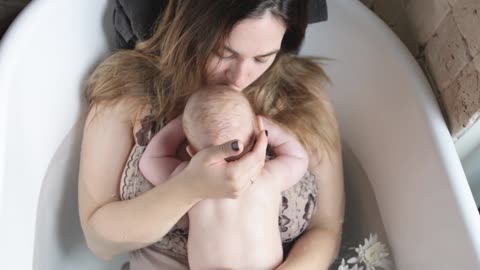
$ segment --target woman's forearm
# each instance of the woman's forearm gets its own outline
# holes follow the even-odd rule
[[[318,228],[314,228],[305,232],[305,234],[296,241],[285,262],[275,270],[303,269],[308,270],[310,269],[315,270],[327,270],[330,266],[337,255],[340,246],[341,232],[326,230]]]
[[[133,199],[124,201],[118,201],[107,204],[95,211],[84,226],[89,233],[87,238],[87,242],[91,250],[104,259],[108,259],[115,255],[137,249],[145,247],[160,240],[178,221],[192,206],[200,200],[194,190],[187,188],[188,182],[181,173],[151,190]]]

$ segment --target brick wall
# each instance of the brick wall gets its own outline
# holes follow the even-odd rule
[[[370,8],[392,28],[407,46],[423,68],[429,78],[449,126],[451,132],[454,139],[458,139],[472,124],[476,122],[480,114],[480,0],[360,0]]]
[[[0,0],[0,39],[10,24],[16,16],[30,1],[31,0]]]

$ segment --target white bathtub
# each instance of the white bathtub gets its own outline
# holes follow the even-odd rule
[[[472,196],[449,134],[424,75],[405,47],[384,24],[356,0],[330,0],[329,5],[329,22],[310,25],[302,53],[335,58],[325,66],[334,83],[329,89],[334,99],[345,147],[345,168],[348,214],[346,220],[346,235],[354,239],[365,237],[368,232],[378,232],[384,241],[388,240],[398,270],[452,269],[471,270],[480,269],[480,219]],[[0,251],[1,269],[118,269],[127,257],[121,256],[108,263],[98,260],[87,249],[80,230],[76,195],[79,149],[85,105],[82,98],[81,83],[99,60],[109,52],[109,44],[104,28],[111,21],[107,0],[62,1],[58,0],[35,0],[20,15],[2,41],[0,51]]]

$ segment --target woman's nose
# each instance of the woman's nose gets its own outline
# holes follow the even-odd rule
[[[250,73],[248,65],[249,64],[245,61],[239,61],[236,63],[231,65],[227,70],[227,74],[226,74],[229,84],[233,87],[237,89],[242,90],[246,87],[249,82]]]

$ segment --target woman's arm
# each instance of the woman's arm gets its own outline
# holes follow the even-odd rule
[[[130,111],[125,109],[127,105],[124,101],[112,106],[96,106],[92,109],[87,117],[82,144],[79,179],[79,206],[81,223],[89,248],[100,257],[107,259],[117,254],[129,251],[147,246],[161,239],[192,206],[201,199],[194,189],[188,189],[187,179],[180,174],[172,178],[163,185],[155,188],[136,198],[121,202],[119,195],[119,183],[125,164],[133,145],[133,123]]]
[[[315,176],[318,187],[317,208],[309,227],[305,233],[295,243],[286,260],[277,270],[298,269],[327,270],[334,260],[337,255],[340,246],[344,213],[344,193],[342,163],[341,154],[336,152],[331,158],[327,157],[323,158],[320,165],[310,170]]]
[[[311,164],[310,171],[314,174],[316,183],[318,188],[317,204],[317,209],[310,222],[309,228],[306,231],[295,243],[286,260],[277,270],[299,269],[310,270],[327,270],[333,262],[338,253],[341,241],[345,202],[343,171],[339,132],[335,121],[333,120],[334,126],[329,127],[335,130],[337,135],[336,140],[339,147],[329,154],[322,152],[320,158],[310,157]],[[328,109],[333,113],[333,109],[330,104]]]

